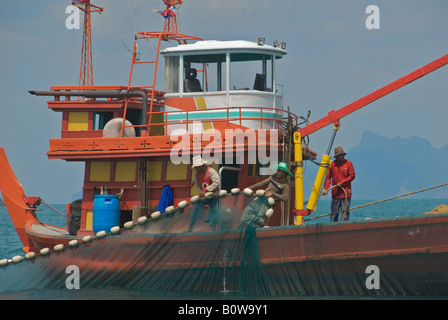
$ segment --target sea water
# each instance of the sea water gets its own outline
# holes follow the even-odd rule
[[[70,300],[74,299],[87,300],[125,300],[129,299],[134,300],[160,299],[169,300],[191,300],[195,299],[208,300],[258,299],[254,297],[240,296],[232,293],[216,293],[216,295],[189,295],[185,296],[177,293],[144,292],[125,290],[119,288],[72,290],[63,289],[59,290],[29,290],[10,292],[3,292],[0,287],[0,299],[41,300]],[[357,209],[351,211],[350,221],[381,218],[388,218],[417,215],[423,214],[442,204],[448,204],[448,200],[440,199],[397,199]],[[17,255],[24,256],[21,242],[15,230],[5,206],[0,206],[0,259],[13,257]],[[42,211],[37,211],[37,217],[41,222],[62,227],[66,227],[66,220],[62,217],[49,209],[42,206]],[[312,216],[313,217],[330,213],[330,201],[326,199],[319,202],[318,209]],[[372,202],[376,200],[358,200],[352,199],[351,208]],[[326,216],[321,218],[309,221],[307,224],[330,222],[330,217]],[[65,212],[65,205],[51,205],[61,212]],[[289,299],[304,299],[304,297],[285,297]]]

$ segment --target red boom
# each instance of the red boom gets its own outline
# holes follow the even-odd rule
[[[314,122],[303,128],[298,130],[301,134],[302,137],[306,136],[330,124],[339,125],[339,120],[353,112],[358,110],[371,103],[402,87],[448,64],[448,54],[409,74],[373,92],[358,100],[347,105],[336,111],[330,111],[328,115]]]

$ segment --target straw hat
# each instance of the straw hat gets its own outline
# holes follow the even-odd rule
[[[281,170],[285,172],[291,177],[293,176],[293,173],[292,172],[288,170],[287,165],[286,163],[282,162],[281,161],[278,165],[274,165],[271,167],[275,170]]]
[[[346,154],[341,146],[339,146],[335,148],[334,153],[334,157],[337,157],[339,155],[346,155]]]
[[[198,167],[200,167],[206,164],[207,164],[207,160],[206,162],[202,157],[198,155],[198,156],[193,157],[193,165],[192,163],[191,169]]]

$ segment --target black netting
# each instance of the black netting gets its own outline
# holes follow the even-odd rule
[[[242,210],[250,200],[241,195],[223,199],[218,208],[218,219],[215,232],[210,224],[208,207],[200,211],[190,232],[193,206],[163,216],[159,219],[135,226],[129,230],[122,229],[118,235],[108,234],[103,238],[80,244],[74,248],[66,247],[62,252],[55,252],[16,264],[0,267],[0,287],[2,291],[33,289],[65,289],[69,275],[65,269],[72,265],[80,269],[80,288],[119,288],[127,290],[182,293],[187,294],[219,294],[224,292],[253,297],[309,295],[384,295],[423,294],[442,294],[448,292],[448,280],[446,273],[440,272],[440,266],[447,265],[448,257],[443,251],[426,256],[422,254],[406,254],[382,256],[357,255],[326,255],[324,250],[351,249],[331,242],[336,232],[326,230],[324,224],[267,228],[259,227],[258,223],[239,228]],[[369,290],[366,286],[366,267],[370,265],[379,265],[381,269],[381,289]],[[417,266],[426,272],[417,273],[408,266]],[[363,246],[363,238],[351,246]]]

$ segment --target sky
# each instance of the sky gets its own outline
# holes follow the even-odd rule
[[[180,32],[210,40],[254,40],[263,36],[270,45],[275,40],[287,42],[287,56],[278,63],[277,82],[284,86],[284,104],[296,115],[305,115],[310,109],[312,122],[362,97],[448,53],[448,20],[446,16],[448,5],[446,0],[256,0],[186,0],[177,12]],[[82,29],[66,29],[67,9],[71,1],[41,0],[0,0],[0,147],[4,148],[15,172],[28,196],[39,196],[49,203],[68,203],[82,187],[84,166],[80,163],[48,159],[49,139],[60,137],[62,115],[47,108],[47,98],[29,95],[28,90],[48,90],[55,85],[78,85],[81,49]],[[448,145],[448,65],[343,119],[335,143],[349,150],[360,143],[363,132],[368,131],[387,137],[409,137],[416,135],[428,140],[435,149]],[[164,9],[161,0],[97,0],[92,3],[105,8],[103,14],[92,14],[94,85],[127,85],[130,67],[130,52],[135,32],[161,30],[163,26],[163,18],[151,11]],[[333,127],[329,126],[310,136],[310,145],[320,156],[327,150]],[[365,9],[370,5],[376,5],[379,10],[379,29],[368,29],[365,24],[372,14]],[[147,57],[156,52],[154,47],[146,46],[140,52]],[[163,82],[159,82],[158,88],[163,90]]]

